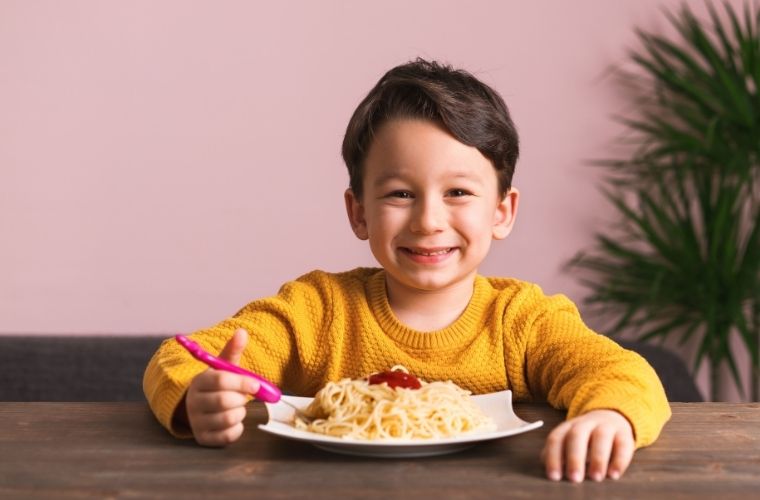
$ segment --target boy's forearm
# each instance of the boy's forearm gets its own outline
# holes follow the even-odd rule
[[[647,446],[656,440],[662,428],[670,417],[670,408],[661,383],[656,373],[644,358],[631,351],[627,351],[607,337],[597,334],[584,325],[574,307],[570,307],[568,300],[556,301],[560,307],[545,315],[541,321],[534,324],[528,335],[524,369],[512,372],[524,373],[527,378],[526,383],[534,397],[543,397],[553,406],[568,410],[568,418],[573,418],[593,410],[604,409],[614,410],[626,417],[633,427],[637,447]]]
[[[548,399],[551,405],[568,409],[568,419],[596,410],[604,409],[613,410],[623,415],[630,423],[633,429],[637,448],[647,446],[655,441],[664,425],[670,417],[671,411],[661,383],[657,375],[648,363],[637,355],[626,351],[622,355],[626,361],[611,362],[606,366],[598,367],[591,373],[586,370],[581,370],[571,375],[572,381],[567,381],[561,376],[549,392]]]
[[[177,344],[172,340],[163,343],[150,361],[144,375],[143,382],[144,393],[153,412],[160,423],[175,437],[186,438],[192,437],[189,425],[174,425],[183,423],[182,416],[187,414],[183,404],[186,391],[193,378],[205,369],[202,364],[196,362]]]

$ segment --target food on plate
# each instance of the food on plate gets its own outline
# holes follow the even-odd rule
[[[389,371],[373,374],[363,379],[353,379],[345,378],[337,382],[328,382],[315,396],[314,400],[303,412],[303,416],[295,416],[295,428],[326,435],[357,440],[418,439],[432,439],[453,437],[470,432],[495,430],[496,425],[470,398],[470,392],[449,381],[426,382],[418,379],[403,367],[395,366]]]

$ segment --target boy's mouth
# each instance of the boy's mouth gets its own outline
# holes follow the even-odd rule
[[[438,255],[442,255],[448,253],[454,249],[451,247],[445,247],[447,248],[427,249],[403,248],[403,249],[412,253],[419,255],[429,256]]]
[[[429,264],[441,262],[450,256],[456,249],[456,247],[415,248],[408,247],[400,247],[400,250],[412,260],[416,262]]]

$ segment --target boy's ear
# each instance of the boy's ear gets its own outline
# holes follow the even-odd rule
[[[508,191],[506,195],[497,206],[494,215],[494,222],[492,232],[493,238],[498,240],[506,238],[510,233],[514,224],[517,213],[519,198],[519,191],[513,187]]]
[[[347,189],[344,194],[344,197],[347,213],[352,230],[359,239],[364,240],[368,240],[368,234],[366,221],[364,217],[364,208],[362,204],[355,195],[351,189]]]

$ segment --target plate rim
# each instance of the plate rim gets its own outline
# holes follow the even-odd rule
[[[512,390],[505,390],[486,394],[472,395],[473,401],[477,404],[487,398],[492,399],[498,399],[503,398],[508,407],[508,415],[520,425],[506,429],[491,431],[476,431],[458,436],[436,439],[388,439],[371,441],[343,438],[314,433],[294,428],[290,423],[274,418],[275,411],[273,407],[280,405],[280,403],[265,403],[269,419],[266,423],[257,425],[259,429],[270,434],[293,440],[339,447],[355,447],[384,449],[425,448],[434,448],[461,445],[499,439],[523,433],[539,428],[544,424],[542,420],[528,422],[518,417],[514,412],[512,404]],[[314,398],[283,395],[282,399],[300,408],[311,402]],[[274,424],[288,426],[283,429]]]

